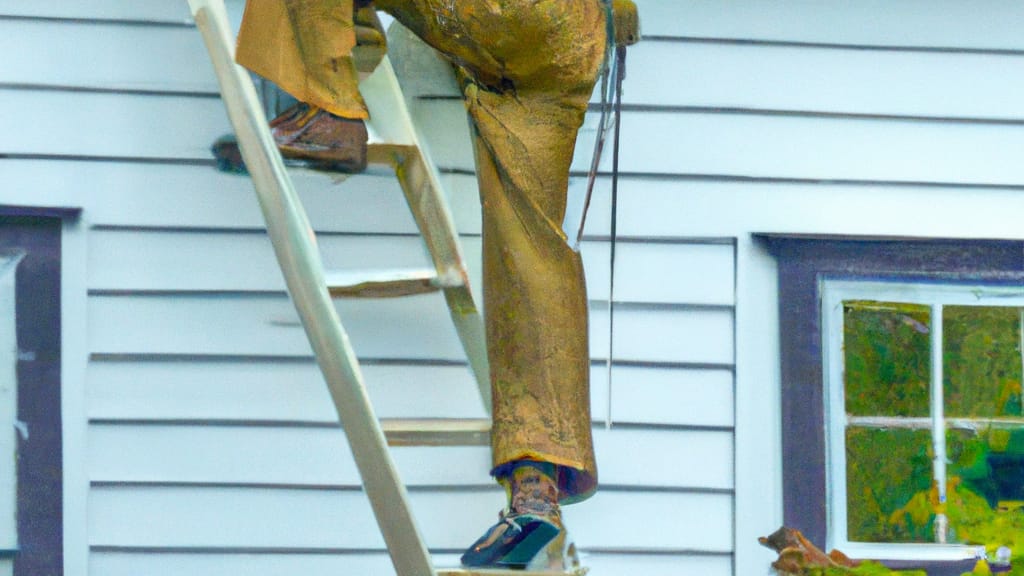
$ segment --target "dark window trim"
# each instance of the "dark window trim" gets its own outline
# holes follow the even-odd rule
[[[43,218],[53,218],[73,220],[80,217],[82,209],[73,207],[39,207],[10,205],[0,204],[0,217],[20,217]]]
[[[18,419],[27,424],[29,437],[18,441],[17,515],[18,551],[6,556],[14,559],[14,576],[63,575],[63,453],[61,409],[61,254],[62,226],[64,218],[77,216],[77,212],[48,209],[35,210],[0,206],[0,249],[17,249],[26,253],[17,270],[15,299],[17,340],[20,353],[17,367],[18,387]]]
[[[920,281],[978,281],[994,283],[1024,283],[1024,242],[999,240],[970,240],[755,234],[755,239],[764,244],[777,261],[780,344],[783,495],[784,523],[800,530],[811,540],[823,548],[827,537],[824,384],[821,332],[820,282],[827,278],[874,280],[881,279]],[[971,571],[974,561],[966,562],[942,562],[886,563],[895,567],[924,566],[930,576],[957,575]]]

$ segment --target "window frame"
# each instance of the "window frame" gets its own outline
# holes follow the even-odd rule
[[[15,308],[17,266],[25,254],[20,250],[0,250],[0,429],[4,434],[4,438],[0,438],[0,458],[17,463],[17,412],[18,390]],[[0,560],[11,560],[18,549],[17,518],[17,465],[0,470],[0,546]]]
[[[827,479],[824,370],[821,330],[821,282],[826,279],[865,281],[948,282],[977,282],[995,285],[1024,285],[1024,242],[1007,240],[950,239],[809,235],[758,233],[753,236],[775,259],[778,294],[781,421],[782,512],[785,525],[798,529],[819,547],[832,548],[827,517]],[[923,568],[932,576],[957,575],[971,571],[974,560],[947,561],[875,558],[894,568]]]
[[[65,223],[77,219],[79,211],[75,209],[16,207],[0,205],[0,251],[7,253],[15,251],[23,253],[15,279],[15,329],[17,341],[16,370],[18,386],[17,415],[19,430],[17,438],[17,549],[0,557],[12,562],[13,576],[64,573],[65,540],[64,433],[63,352],[65,347],[62,327],[65,296],[63,292]]]
[[[850,541],[847,532],[846,432],[851,425],[845,408],[844,301],[865,300],[925,305],[931,309],[931,372],[929,384],[930,406],[929,426],[936,457],[933,461],[933,478],[938,482],[940,495],[944,495],[947,477],[945,461],[948,420],[944,413],[943,330],[935,328],[942,325],[942,309],[947,306],[996,306],[1024,310],[1024,286],[991,285],[973,282],[951,283],[888,281],[862,281],[824,278],[821,283],[822,303],[822,327],[827,436],[826,451],[828,466],[827,498],[830,541],[832,545],[855,557],[870,558],[949,560],[977,559],[984,554],[984,546],[938,543],[871,543]],[[957,418],[958,422],[987,419]]]

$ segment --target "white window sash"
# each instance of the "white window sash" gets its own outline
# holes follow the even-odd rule
[[[934,453],[933,476],[938,483],[940,496],[944,501],[946,490],[946,446],[945,435],[947,426],[969,428],[989,422],[1002,426],[1012,426],[1022,419],[956,419],[948,421],[944,418],[942,358],[942,317],[943,305],[1022,307],[1022,342],[1024,342],[1024,287],[868,281],[826,280],[820,282],[822,301],[821,319],[825,385],[826,443],[826,484],[828,548],[838,548],[853,558],[876,558],[894,560],[959,560],[979,557],[984,554],[984,547],[939,543],[866,543],[849,541],[847,528],[846,455],[845,444],[846,430],[849,425],[872,427],[872,420],[901,420],[910,428],[931,429]],[[843,302],[851,300],[869,300],[930,306],[932,318],[931,343],[931,412],[929,418],[848,417],[845,408],[844,379]]]
[[[930,307],[931,328],[930,333],[930,395],[931,425],[933,452],[933,480],[936,486],[940,505],[947,501],[946,462],[947,457],[946,442],[946,429],[944,415],[943,350],[943,304],[933,303]],[[939,544],[947,544],[948,519],[944,513],[936,514],[935,527],[935,541]]]
[[[17,418],[17,347],[15,313],[15,274],[17,266],[24,254],[20,253],[0,253],[0,458],[4,463],[0,468],[0,551],[14,551],[18,547],[16,518],[17,508],[17,473],[16,466],[17,434],[15,425]]]

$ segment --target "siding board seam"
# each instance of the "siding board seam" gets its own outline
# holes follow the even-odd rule
[[[157,89],[135,88],[127,86],[119,87],[115,84],[110,86],[70,85],[26,83],[8,83],[0,82],[0,90],[23,91],[36,91],[109,94],[124,95],[159,96],[206,98],[220,98],[219,91],[203,90]]]
[[[134,233],[132,232],[153,233],[199,233],[231,235],[235,234],[242,235],[249,234],[266,236],[266,227],[199,226],[165,225],[94,224],[89,229],[99,231]],[[689,236],[650,236],[632,235],[626,236],[618,235],[616,241],[621,244],[689,245],[696,246],[729,246],[735,243],[735,237]],[[328,230],[324,231],[314,230],[319,237],[372,238],[421,238],[421,234],[417,232],[369,232]],[[610,242],[610,235],[586,235],[583,240],[593,242]],[[460,232],[458,236],[462,239],[479,239],[483,235],[478,232]]]
[[[94,25],[112,25],[158,27],[189,28],[195,28],[194,20],[190,18],[184,18],[180,21],[164,20],[129,19],[105,18],[90,18],[45,16],[19,15],[0,13],[0,21],[13,21]]]
[[[636,172],[620,171],[618,175],[619,179],[672,182],[709,182],[759,184],[803,184],[819,186],[876,186],[954,189],[1005,190],[1017,190],[1024,191],[1024,183],[989,183],[910,180],[882,180],[839,178],[809,178],[729,174],[725,173],[702,173]],[[474,175],[458,168],[448,168],[446,173],[453,174]],[[588,173],[580,171],[573,171],[570,176],[576,178],[586,178]],[[610,172],[600,171],[596,174],[600,178],[610,178],[614,175]],[[644,193],[638,192],[636,196],[640,197]]]
[[[314,355],[256,355],[210,354],[144,353],[92,353],[89,361],[112,363],[121,362],[125,363],[144,362],[226,363],[278,363],[315,364]],[[463,360],[382,357],[376,358],[359,357],[359,362],[364,365],[393,366],[448,366],[455,367],[466,366],[467,362]]]
[[[102,224],[91,225],[91,230],[102,231],[133,233],[137,232],[144,233],[222,234],[226,236],[235,235],[257,235],[268,238],[266,227],[241,227],[235,228],[229,227],[173,225],[164,226],[154,225]],[[384,238],[388,239],[401,238],[420,238],[421,234],[417,232],[369,232],[347,231],[320,231],[314,230],[318,238],[333,237],[358,238]],[[460,234],[460,237],[480,237],[479,233]]]
[[[91,418],[87,421],[90,426],[105,427],[166,427],[185,428],[189,427],[208,428],[219,428],[320,429],[341,430],[342,426],[337,420],[311,421],[252,419],[182,418],[130,418],[105,417],[101,418]],[[630,431],[732,433],[734,426],[629,422],[615,421],[611,430]],[[438,418],[430,420],[456,421],[476,421],[478,418]],[[600,420],[591,425],[594,430],[605,430],[605,426]]]
[[[886,52],[961,54],[991,55],[998,56],[1024,56],[1024,49],[1000,48],[977,48],[946,46],[900,45],[837,43],[804,41],[769,39],[729,38],[690,36],[648,35],[642,35],[643,42],[650,42],[723,45],[740,46],[762,46],[863,51]]]
[[[1024,183],[996,183],[954,182],[911,180],[873,180],[869,179],[781,177],[714,173],[667,173],[645,172],[620,172],[619,178],[651,181],[684,182],[690,181],[705,182],[760,184],[796,184],[822,186],[908,187],[950,189],[1024,191]],[[600,175],[610,177],[611,173],[600,173]],[[580,178],[586,174],[579,173]]]
[[[735,554],[732,552],[716,551],[685,548],[671,549],[616,548],[608,547],[597,547],[595,548],[582,548],[581,551],[591,555],[640,555],[649,556],[688,556],[711,557],[725,557],[730,558]]]
[[[1024,118],[1014,118],[923,115],[869,113],[815,110],[778,109],[760,108],[681,105],[622,104],[623,112],[647,113],[697,114],[751,116],[813,118],[880,121],[924,123],[995,125],[1020,126],[1024,124]],[[599,104],[592,104],[591,108],[596,110]]]
[[[272,491],[309,491],[359,493],[365,492],[361,484],[311,484],[289,483],[183,481],[113,480],[94,480],[89,483],[91,488],[112,490],[125,489],[147,489],[151,490],[168,489],[246,489]],[[659,493],[730,496],[734,494],[734,489],[693,486],[670,486],[627,484],[600,485],[600,492],[614,492],[634,494],[641,493]],[[488,483],[451,485],[409,484],[405,488],[411,493],[502,493],[502,486],[490,480]]]
[[[233,297],[264,298],[285,298],[288,294],[286,290],[260,289],[208,289],[204,288],[186,289],[169,289],[149,288],[127,289],[93,288],[87,290],[88,296],[103,297],[138,297],[145,298],[168,297]],[[628,311],[696,311],[731,312],[735,307],[730,304],[675,303],[652,301],[622,300],[615,299],[616,307]],[[591,308],[607,308],[608,301],[603,299],[589,300]],[[335,298],[335,302],[351,300],[346,298]]]
[[[634,113],[663,113],[754,116],[840,119],[902,122],[914,122],[1019,126],[1024,124],[1024,118],[1015,118],[893,114],[820,110],[759,108],[743,107],[686,105],[669,105],[638,103],[624,103],[620,106],[623,112]],[[588,112],[599,112],[601,106],[600,102],[589,102]],[[436,96],[425,100],[444,101],[454,97]],[[472,171],[465,169],[452,168],[450,173],[466,173]]]
[[[219,555],[224,554],[257,555],[386,555],[387,551],[383,548],[287,547],[212,546],[143,546],[100,544],[90,545],[90,552],[105,553],[167,554],[169,555],[200,554]],[[685,548],[636,548],[596,547],[592,548],[576,546],[580,553],[595,555],[678,556],[717,557],[730,558],[735,554],[730,551],[722,551]],[[430,552],[436,555],[464,553],[465,549],[431,548]]]
[[[212,155],[208,158],[137,157],[129,156],[108,156],[100,155],[66,154],[18,153],[6,152],[0,154],[0,160],[33,160],[56,161],[95,162],[159,165],[204,166],[214,168],[218,165]]]
[[[99,362],[172,362],[247,363],[292,363],[315,364],[315,358],[311,355],[296,355],[292,356],[268,355],[195,354],[158,353],[93,353],[90,357],[90,361]],[[614,360],[612,366],[638,368],[698,370],[718,370],[734,372],[734,363],[712,363],[633,360]],[[388,358],[380,357],[376,358],[360,357],[359,362],[364,365],[397,366],[441,366],[460,367],[468,364],[463,360]],[[592,367],[605,365],[606,359],[594,356],[590,363]]]

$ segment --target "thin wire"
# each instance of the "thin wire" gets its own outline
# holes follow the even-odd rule
[[[625,46],[618,46],[615,52],[615,68],[614,83],[615,87],[614,112],[615,124],[614,128],[611,194],[610,253],[609,295],[608,299],[609,321],[608,351],[607,358],[608,410],[606,422],[606,428],[611,428],[612,422],[611,416],[612,396],[612,376],[614,336],[614,299],[617,225],[618,184],[621,119],[622,85],[625,75],[625,62],[626,50]]]
[[[602,155],[607,132],[615,118],[610,112],[616,83],[614,79],[619,77],[617,58],[612,59],[612,51],[611,47],[614,41],[613,32],[609,28],[609,51],[601,70],[601,103],[600,108],[601,114],[598,125],[598,131],[590,168],[584,202],[578,230],[572,249],[578,251],[582,241],[587,216],[592,197],[599,165]],[[609,12],[609,22],[612,20]]]

